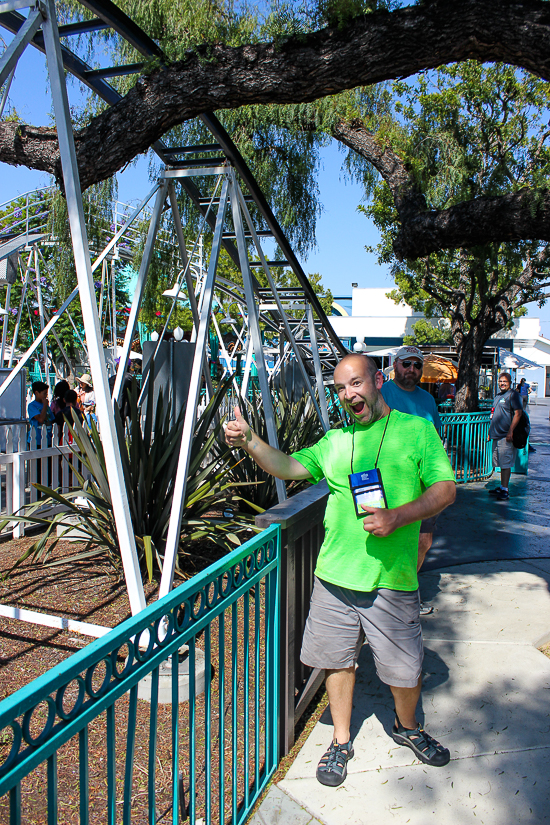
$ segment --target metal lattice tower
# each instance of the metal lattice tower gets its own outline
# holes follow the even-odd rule
[[[323,381],[344,349],[332,328],[298,260],[243,157],[214,114],[204,113],[201,120],[213,137],[210,145],[168,147],[162,140],[152,146],[163,165],[155,185],[93,262],[90,256],[64,74],[68,71],[111,106],[122,97],[108,82],[109,77],[140,73],[145,63],[94,70],[61,43],[59,39],[109,27],[147,59],[164,57],[158,46],[109,0],[83,0],[82,5],[95,15],[94,19],[57,27],[54,0],[34,4],[20,0],[8,0],[1,4],[0,24],[14,36],[0,60],[0,85],[6,83],[2,109],[20,56],[29,44],[46,54],[52,94],[78,285],[54,316],[46,322],[33,345],[0,388],[1,396],[50,333],[55,334],[55,323],[79,294],[90,367],[96,395],[97,414],[107,462],[113,507],[132,612],[143,609],[145,601],[116,436],[93,273],[104,262],[147,204],[153,201],[145,247],[132,300],[113,397],[121,398],[125,368],[134,336],[161,221],[170,209],[181,263],[173,289],[164,294],[172,300],[172,309],[182,296],[188,300],[193,314],[195,351],[167,541],[160,595],[167,593],[172,585],[184,501],[191,445],[202,379],[210,380],[205,365],[209,331],[213,323],[229,371],[231,361],[212,310],[216,290],[240,305],[243,322],[238,338],[242,341],[247,326],[247,364],[255,358],[270,444],[278,446],[260,323],[279,337],[280,351],[275,367],[280,370],[289,359],[295,360],[325,431],[329,425]],[[194,206],[213,235],[209,262],[198,283],[193,278],[178,203],[177,188]],[[222,247],[241,272],[242,288],[219,276],[218,261]],[[300,286],[296,289],[278,289],[271,269],[284,266],[292,270]],[[262,237],[272,237],[285,259],[268,262],[261,247]],[[261,288],[253,272],[261,268],[270,287]],[[205,197],[198,183],[213,180],[211,197]],[[248,206],[252,205],[267,229],[256,227]],[[284,482],[277,482],[279,500],[286,498]],[[300,318],[289,318],[289,311],[300,311]],[[30,8],[26,19],[18,10]],[[34,238],[31,248],[41,240]]]

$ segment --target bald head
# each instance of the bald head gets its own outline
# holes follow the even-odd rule
[[[338,363],[337,367],[335,369],[335,373],[337,368],[348,363],[352,364],[357,367],[366,369],[371,377],[372,379],[377,374],[378,368],[374,360],[370,356],[363,354],[350,353],[344,356]]]
[[[334,371],[334,387],[341,405],[350,416],[353,421],[363,425],[367,425],[387,415],[389,410],[380,391],[383,381],[383,377],[372,358],[361,354],[348,354],[339,362]]]

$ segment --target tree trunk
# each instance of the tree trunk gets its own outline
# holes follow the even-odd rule
[[[493,328],[489,328],[488,324],[482,322],[472,325],[467,333],[464,333],[460,341],[456,344],[458,357],[458,374],[456,384],[455,412],[470,412],[478,410],[478,391],[479,373],[481,366],[484,347],[487,341],[494,332]]]

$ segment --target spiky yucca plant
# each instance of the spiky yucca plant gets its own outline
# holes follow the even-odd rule
[[[118,409],[115,404],[115,421],[131,518],[140,561],[149,578],[162,567],[185,411],[181,410],[175,422],[171,423],[170,409],[160,394],[155,410],[151,383],[146,411],[141,424],[137,403],[137,385],[134,381],[131,393],[129,426],[124,427]],[[76,461],[81,463],[88,473],[79,473],[73,464],[73,471],[80,484],[66,494],[39,484],[33,485],[44,495],[41,500],[25,508],[23,514],[5,519],[0,528],[15,520],[45,526],[45,533],[17,560],[15,567],[31,556],[34,561],[48,561],[58,541],[75,527],[73,516],[78,518],[78,529],[85,537],[85,546],[82,551],[64,558],[67,562],[102,555],[118,568],[120,564],[120,555],[103,448],[98,431],[93,423],[89,432],[76,418],[70,427],[74,440],[71,450]],[[239,497],[233,492],[234,481],[228,474],[230,462],[235,462],[229,449],[220,448],[218,438],[223,421],[216,421],[216,413],[228,387],[222,384],[197,421],[193,439],[179,545],[181,554],[193,558],[193,541],[210,539],[226,551],[241,543],[239,533],[251,528],[251,517],[239,512]],[[232,518],[209,515],[212,510],[220,511],[224,504],[231,504]],[[47,517],[40,515],[39,510],[62,504],[63,511]],[[59,525],[63,528],[60,535],[49,541]],[[75,503],[76,499],[84,499],[87,507]],[[183,573],[178,557],[176,571]]]
[[[274,412],[279,448],[286,453],[291,453],[315,443],[323,434],[323,430],[308,393],[304,391],[298,400],[290,401],[283,380],[277,391],[273,390]],[[240,461],[228,469],[228,475],[239,487],[239,495],[243,498],[242,509],[255,513],[262,512],[277,503],[275,478],[267,473],[244,451],[239,451]],[[259,391],[254,387],[252,404],[240,406],[243,416],[253,430],[264,440],[268,440],[265,419]],[[286,482],[288,495],[294,495],[308,485],[307,481]]]

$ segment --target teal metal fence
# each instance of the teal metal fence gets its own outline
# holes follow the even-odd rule
[[[448,454],[457,483],[465,483],[487,479],[492,473],[492,445],[488,438],[490,419],[490,411],[481,411],[473,413],[451,413],[441,415],[443,443]]]
[[[59,823],[116,823],[199,822],[238,825],[246,818],[277,765],[279,597],[280,528],[274,525],[138,614],[89,645],[0,703],[0,821],[16,825],[22,822]],[[141,698],[146,680],[151,701]],[[159,703],[164,689],[168,691],[168,704]]]

